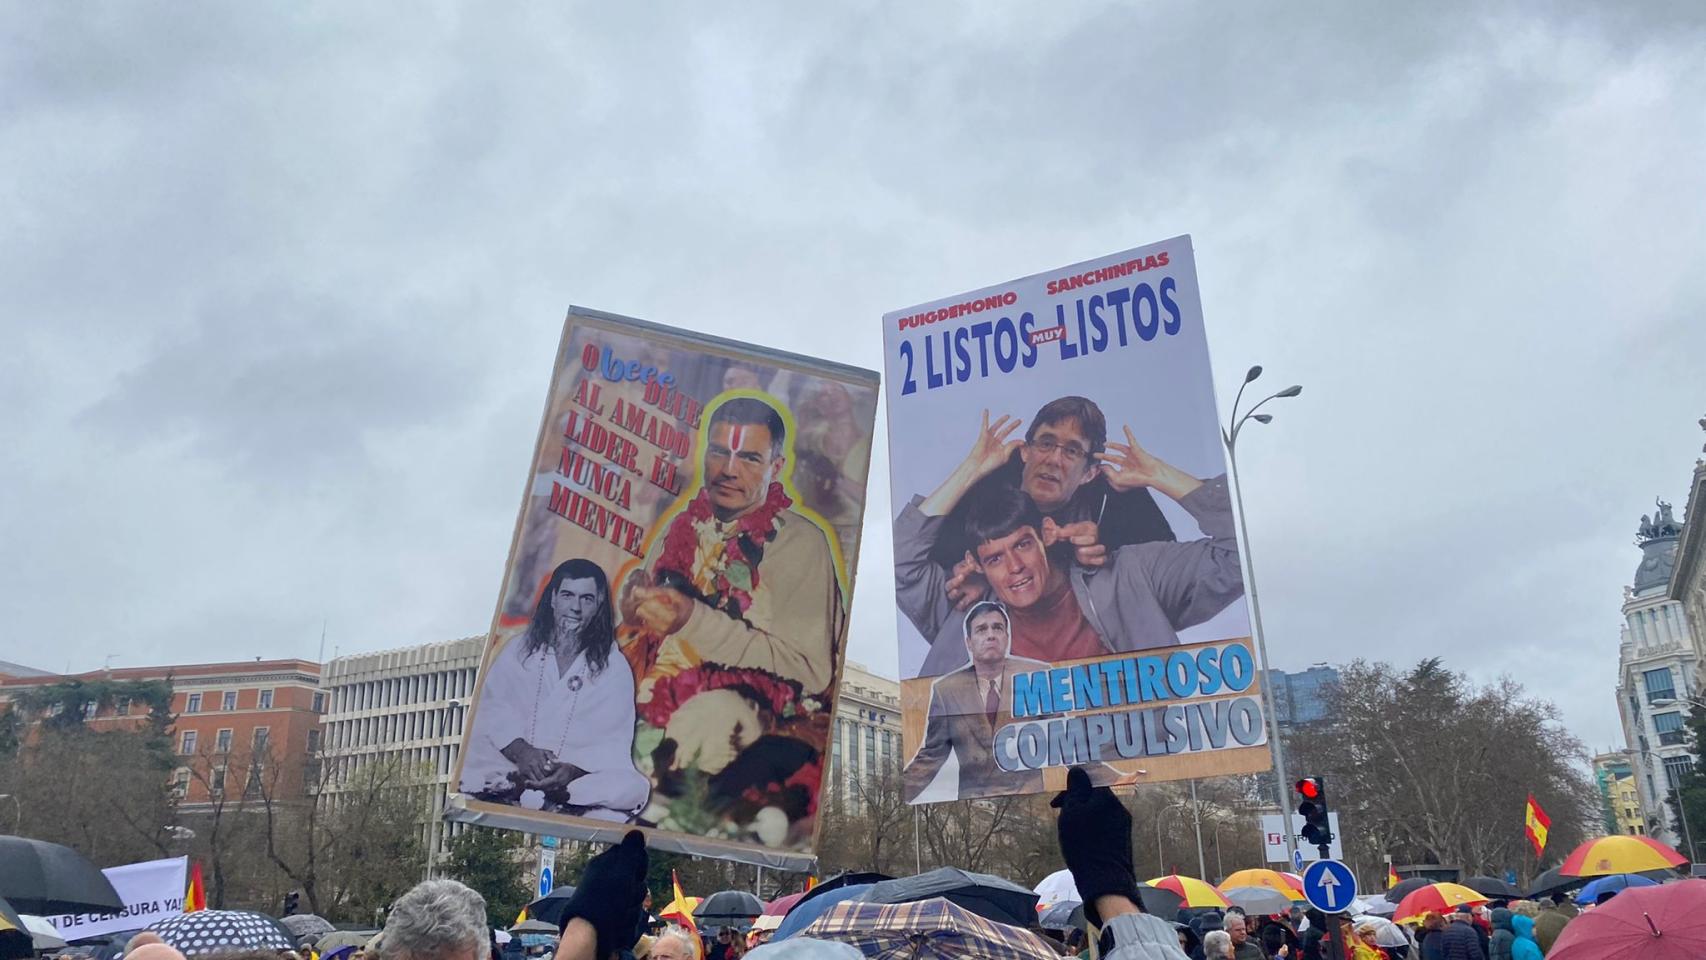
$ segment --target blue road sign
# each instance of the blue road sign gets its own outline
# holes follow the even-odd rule
[[[1356,898],[1357,889],[1354,873],[1344,864],[1338,860],[1324,859],[1311,863],[1302,876],[1304,897],[1310,904],[1325,913],[1334,914],[1344,912]]]
[[[1292,864],[1295,872],[1301,873],[1304,868],[1304,852],[1300,849],[1294,849],[1292,855]]]
[[[538,896],[544,896],[550,893],[553,889],[554,871],[552,867],[545,867],[540,870]]]

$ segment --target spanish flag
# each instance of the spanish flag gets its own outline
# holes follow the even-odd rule
[[[1391,889],[1397,886],[1401,881],[1393,866],[1389,862],[1388,867],[1388,872],[1386,880],[1386,888]]]
[[[189,882],[184,901],[184,913],[207,910],[205,890],[202,872],[199,862],[195,862],[191,865]]]
[[[527,907],[523,906],[519,912],[513,925],[519,925],[528,919]]]
[[[1537,857],[1541,855],[1546,843],[1551,821],[1530,793],[1527,798],[1525,814],[1527,836],[1534,848]]]
[[[676,873],[672,870],[672,884],[673,900],[658,912],[658,916],[663,919],[673,920],[683,927],[698,933],[693,917],[694,899],[685,896]]]

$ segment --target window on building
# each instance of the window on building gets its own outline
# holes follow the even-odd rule
[[[227,768],[223,765],[216,765],[210,769],[208,778],[209,794],[216,799],[224,795],[227,778]]]
[[[868,776],[877,769],[876,762],[876,753],[877,743],[875,730],[867,729],[865,733],[865,762],[864,770]]]
[[[85,720],[93,719],[97,715],[99,708],[99,703],[95,701],[87,701],[82,706],[82,715]]]
[[[256,727],[253,733],[253,753],[258,756],[264,754],[267,748],[269,741],[269,727]]]
[[[174,771],[172,783],[172,795],[181,800],[187,795],[192,773],[189,768],[179,768]]]
[[[324,713],[325,701],[325,695],[321,692],[315,692],[312,697],[312,711],[317,714]]]
[[[128,696],[120,696],[115,703],[115,713],[118,715],[129,715],[132,703],[132,698]]]
[[[1694,762],[1692,757],[1684,756],[1663,758],[1663,762],[1668,788],[1674,792],[1693,770]]]
[[[1653,718],[1654,729],[1659,734],[1659,743],[1664,746],[1679,745],[1685,741],[1684,718],[1680,712],[1654,713]]]
[[[317,729],[310,729],[307,735],[307,748],[310,755],[319,751],[321,743],[321,731]]]
[[[237,691],[224,691],[222,699],[222,710],[227,711],[233,711],[237,709]]]
[[[197,735],[197,731],[193,730],[182,731],[180,745],[180,753],[183,755],[193,755],[196,749]]]
[[[272,709],[274,700],[274,691],[271,689],[266,689],[259,692],[259,709]]]
[[[1645,671],[1643,675],[1647,702],[1651,704],[1658,700],[1665,699],[1675,699],[1675,690],[1671,668],[1659,668]]]
[[[185,713],[197,713],[201,712],[202,696],[199,692],[188,695],[185,708]]]
[[[216,753],[225,754],[230,752],[232,746],[233,730],[229,728],[223,728],[216,731],[216,745],[215,749]]]

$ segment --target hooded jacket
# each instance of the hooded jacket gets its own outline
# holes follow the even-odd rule
[[[1570,916],[1555,906],[1543,909],[1533,923],[1534,937],[1543,953],[1548,953],[1570,920]]]
[[[1535,921],[1527,916],[1513,915],[1512,920],[1514,935],[1512,946],[1512,960],[1543,960],[1543,952],[1534,935]]]
[[[1508,909],[1503,907],[1491,910],[1490,960],[1512,960],[1512,944],[1515,938],[1512,922],[1513,913]]]

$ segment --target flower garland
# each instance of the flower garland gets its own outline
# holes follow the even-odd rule
[[[758,568],[766,546],[778,536],[780,514],[793,503],[779,483],[771,483],[765,499],[757,508],[727,524],[715,518],[707,491],[702,490],[671,523],[653,572],[659,582],[676,586],[732,618],[744,621],[760,579]]]

